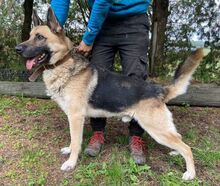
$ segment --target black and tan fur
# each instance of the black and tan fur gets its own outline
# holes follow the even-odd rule
[[[178,70],[172,84],[166,87],[135,79],[121,75],[93,66],[82,56],[72,51],[72,56],[56,67],[57,62],[63,59],[68,52],[72,47],[70,42],[59,25],[51,9],[49,7],[47,24],[43,24],[39,17],[34,14],[34,20],[35,26],[30,34],[30,39],[18,45],[19,53],[26,58],[34,58],[33,54],[36,48],[36,56],[40,54],[40,50],[48,55],[39,65],[46,64],[55,66],[51,69],[46,69],[43,73],[43,79],[45,83],[48,95],[59,104],[62,109],[67,115],[69,123],[71,140],[70,146],[62,149],[62,153],[70,153],[69,159],[61,166],[61,170],[67,171],[75,167],[81,149],[83,128],[85,117],[110,117],[115,116],[120,117],[127,121],[133,118],[138,121],[142,128],[150,134],[157,142],[170,148],[176,151],[182,155],[186,162],[186,171],[183,175],[183,180],[189,180],[195,178],[195,170],[193,156],[190,147],[183,142],[173,123],[172,115],[165,103],[179,95],[185,93],[192,74],[204,56],[203,49],[198,49],[195,53],[188,57],[184,64]]]

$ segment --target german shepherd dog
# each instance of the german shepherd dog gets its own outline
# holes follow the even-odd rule
[[[47,23],[44,23],[34,11],[33,16],[34,27],[31,32],[28,40],[16,46],[16,51],[27,60],[26,65],[27,69],[38,68],[31,77],[32,81],[42,71],[48,95],[55,100],[66,114],[69,122],[71,141],[69,146],[60,150],[64,154],[70,153],[69,159],[61,165],[61,170],[66,171],[73,169],[75,166],[81,149],[83,128],[85,117],[91,117],[95,118],[102,117],[119,117],[127,121],[134,118],[148,134],[159,143],[168,147],[174,150],[172,154],[181,154],[185,160],[186,164],[186,171],[183,175],[183,180],[191,180],[196,176],[194,164],[191,148],[182,141],[181,136],[177,131],[174,125],[171,112],[167,108],[166,103],[177,96],[185,93],[189,84],[192,75],[202,59],[205,55],[205,49],[198,49],[191,55],[186,60],[177,70],[174,77],[173,83],[167,86],[162,86],[147,81],[139,80],[102,69],[93,65],[84,57],[73,50],[72,45],[59,24],[51,8],[49,8],[47,15]]]

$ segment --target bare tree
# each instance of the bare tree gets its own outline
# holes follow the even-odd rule
[[[153,3],[153,7],[152,26],[152,35],[151,40],[150,59],[150,72],[151,76],[158,76],[159,74],[159,69],[161,69],[162,63],[164,59],[164,44],[166,40],[166,34],[165,36],[167,22],[169,14],[168,8],[169,4],[169,0],[154,0]]]
[[[29,34],[31,29],[32,16],[33,6],[33,0],[25,0],[24,5],[23,3],[24,13],[24,20],[22,28],[22,41],[27,40],[29,38]]]

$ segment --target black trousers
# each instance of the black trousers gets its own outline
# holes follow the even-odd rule
[[[148,62],[147,54],[149,43],[149,25],[148,18],[146,14],[139,15],[123,18],[108,18],[104,23],[101,31],[97,37],[94,43],[91,59],[91,63],[92,63],[101,67],[109,70],[113,70],[113,66],[116,53],[118,52],[119,54],[122,67],[122,73],[128,76],[132,76],[134,78],[140,78],[145,80],[147,78]],[[91,118],[91,126],[94,131],[104,131],[106,123],[106,118]],[[144,131],[134,119],[130,123],[129,130],[130,136],[136,135],[137,136],[141,136]]]

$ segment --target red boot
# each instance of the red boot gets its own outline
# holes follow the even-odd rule
[[[132,158],[133,158],[136,164],[141,165],[145,164],[146,162],[146,157],[144,153],[144,143],[141,137],[137,136],[131,136],[129,142],[129,147],[131,154]]]
[[[104,143],[104,132],[100,131],[96,131],[95,133],[94,131],[92,138],[91,136],[90,141],[87,147],[84,152],[88,155],[94,157],[98,155],[101,150],[102,147]]]

